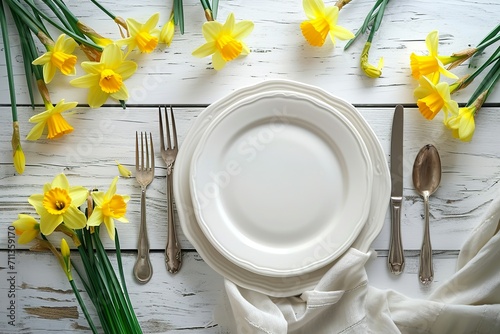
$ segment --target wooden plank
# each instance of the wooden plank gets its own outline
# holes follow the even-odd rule
[[[316,85],[355,104],[378,104],[410,103],[414,101],[413,90],[417,85],[410,75],[409,59],[410,53],[424,54],[426,50],[424,41],[427,34],[434,29],[440,32],[440,54],[447,55],[477,44],[495,25],[500,6],[498,2],[485,0],[477,2],[472,10],[467,0],[444,1],[424,0],[417,2],[392,1],[387,8],[381,28],[375,35],[370,53],[370,63],[377,64],[379,57],[384,57],[385,63],[382,77],[375,80],[366,77],[359,68],[360,54],[367,36],[354,43],[347,51],[342,50],[346,42],[338,41],[335,47],[329,42],[322,48],[308,46],[300,31],[300,24],[306,18],[300,1],[283,3],[279,1],[256,0],[242,4],[238,1],[220,1],[219,20],[224,21],[230,12],[234,12],[237,20],[253,20],[256,29],[245,40],[252,53],[248,56],[234,61],[219,73],[213,69],[210,58],[199,59],[192,56],[192,51],[205,42],[200,30],[205,19],[200,3],[194,1],[184,1],[186,26],[184,36],[177,30],[173,42],[169,48],[162,46],[149,55],[133,52],[129,58],[138,62],[140,68],[126,83],[130,92],[129,104],[155,104],[164,103],[197,104],[209,104],[238,88],[273,78],[290,79]],[[170,14],[172,1],[159,0],[149,1],[145,4],[124,3],[118,0],[111,0],[103,4],[116,15],[126,18],[132,17],[144,23],[154,12],[160,13],[160,27],[165,24]],[[120,39],[119,32],[115,24],[89,1],[70,1],[70,6],[81,20],[108,38]],[[355,32],[361,25],[374,1],[368,0],[357,0],[344,7],[340,13],[338,24]],[[86,105],[86,90],[72,88],[69,84],[70,78],[58,75],[49,87],[54,102],[62,98]],[[19,40],[15,35],[13,23],[9,26],[15,66],[17,103],[29,103],[23,72]],[[7,85],[0,85],[0,105],[9,103]],[[476,86],[472,85],[456,97],[461,102],[466,102]],[[0,81],[6,83],[5,58],[0,52]],[[461,76],[472,72],[465,63],[456,70],[457,75]],[[500,102],[500,92],[497,88],[490,97],[488,101]],[[484,60],[492,51],[487,49],[487,53],[479,59]],[[83,71],[78,67],[77,76],[83,75]],[[85,58],[82,52],[77,52],[81,60]],[[116,101],[109,100],[111,104],[117,105]]]
[[[469,233],[478,223],[488,204],[497,193],[500,168],[500,149],[495,141],[500,115],[500,109],[484,107],[477,118],[477,131],[471,143],[464,143],[452,138],[449,130],[444,128],[440,120],[427,121],[415,109],[407,108],[405,122],[404,201],[402,213],[403,239],[405,249],[419,249],[423,232],[423,202],[413,188],[411,174],[413,161],[419,149],[427,143],[434,144],[440,152],[443,166],[443,174],[441,186],[431,199],[431,227],[434,250],[458,250]],[[22,141],[27,158],[26,172],[17,176],[9,158],[0,163],[2,187],[0,194],[0,218],[2,233],[6,233],[7,226],[16,219],[18,213],[35,213],[27,201],[29,195],[42,192],[43,183],[50,182],[57,173],[66,173],[71,184],[106,190],[117,172],[115,159],[133,171],[135,164],[135,131],[149,131],[153,133],[155,147],[159,148],[159,139],[156,108],[136,107],[123,110],[119,108],[104,108],[97,110],[79,108],[67,118],[75,128],[74,132],[58,140]],[[165,167],[157,148],[155,179],[147,191],[147,215],[151,248],[159,250],[165,248],[167,232]],[[140,188],[134,178],[122,179],[118,183],[118,193],[131,195],[127,215],[131,224],[117,223],[123,249],[136,249],[140,217]],[[390,136],[393,108],[358,108],[378,137],[389,159]],[[176,108],[176,117],[181,149],[184,137],[202,109],[198,108]],[[1,122],[0,127],[0,154],[6,158],[12,154],[10,142],[11,131],[9,122]],[[387,215],[382,231],[373,244],[374,249],[387,249],[389,242],[389,216]],[[26,121],[34,112],[28,108],[19,109],[21,130],[24,136],[32,125]],[[180,241],[183,248],[192,249],[190,243],[179,230]],[[6,238],[0,238],[0,249],[6,249]],[[1,107],[0,113],[8,112],[6,107]],[[106,242],[107,247],[113,247],[112,242]]]
[[[136,255],[130,251],[123,255],[124,270],[131,300],[140,323],[145,333],[179,333],[188,331],[192,333],[226,333],[214,320],[213,313],[223,304],[223,278],[217,274],[194,252],[185,253],[183,257],[183,269],[176,275],[169,274],[165,268],[163,255],[160,251],[151,254],[154,271],[151,281],[144,285],[137,284],[132,277],[132,270]],[[0,325],[3,333],[66,333],[70,331],[88,331],[88,325],[66,279],[53,255],[49,253],[37,253],[20,250],[16,253],[14,275],[5,268],[6,251],[0,251],[0,279],[4,282],[13,277],[15,296],[9,297],[10,284],[0,284]],[[422,287],[418,281],[418,252],[408,252],[406,270],[401,276],[395,276],[389,273],[386,263],[386,252],[379,252],[378,257],[373,257],[367,264],[367,269],[369,284],[380,289],[392,289],[413,298],[426,298],[436,287],[453,274],[456,260],[456,252],[441,253],[434,255],[435,281],[430,287]],[[7,309],[12,300],[15,307],[13,325],[9,325],[9,313]],[[72,253],[73,262],[78,263],[77,253]],[[110,258],[115,267],[114,255],[110,254]],[[95,317],[95,313],[89,305],[89,312]]]

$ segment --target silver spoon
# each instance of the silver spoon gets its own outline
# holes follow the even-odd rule
[[[430,237],[429,224],[429,197],[435,192],[439,185],[441,180],[441,163],[439,154],[436,148],[432,144],[427,144],[418,153],[413,166],[413,181],[416,191],[424,198],[425,222],[424,236],[422,244],[420,256],[419,279],[422,284],[427,285],[433,280],[432,250]]]

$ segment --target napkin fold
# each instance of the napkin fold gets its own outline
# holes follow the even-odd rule
[[[458,257],[456,273],[446,281],[440,284],[427,299],[416,299],[408,297],[393,290],[381,290],[370,285],[365,266],[373,252],[364,253],[352,247],[338,259],[318,283],[314,290],[304,292],[299,296],[283,298],[275,298],[238,286],[225,278],[226,303],[223,310],[216,318],[220,325],[231,333],[306,333],[310,334],[335,333],[500,333],[500,195],[490,205],[480,222],[463,245]]]

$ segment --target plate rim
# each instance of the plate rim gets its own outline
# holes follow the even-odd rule
[[[365,140],[369,142],[369,150],[374,169],[374,180],[378,182],[378,187],[372,187],[372,194],[375,190],[378,196],[372,196],[372,202],[370,218],[360,234],[352,246],[362,252],[367,252],[371,244],[380,232],[383,226],[389,201],[390,189],[390,176],[387,160],[380,142],[370,126],[355,107],[341,98],[337,97],[318,87],[295,81],[283,79],[271,79],[253,85],[240,88],[213,103],[202,111],[188,131],[184,139],[184,144],[180,148],[177,158],[178,166],[189,158],[189,146],[193,144],[201,129],[214,118],[217,108],[224,104],[226,100],[236,99],[263,90],[279,90],[301,92],[312,94],[329,104],[340,106],[340,110],[346,117],[354,119],[358,125],[356,127]],[[217,252],[204,236],[202,232],[197,230],[197,222],[193,222],[194,213],[191,211],[190,194],[186,202],[183,202],[186,188],[183,191],[183,168],[174,168],[174,194],[178,203],[179,221],[184,234],[207,264],[220,275],[241,287],[259,292],[274,297],[288,297],[298,295],[304,291],[314,288],[324,274],[329,270],[329,265],[306,275],[292,276],[285,278],[266,277],[249,272],[234,265]]]
[[[235,264],[249,271],[262,275],[278,277],[293,275],[302,275],[318,269],[332,262],[344,253],[356,239],[366,222],[370,208],[372,188],[373,172],[370,156],[362,138],[356,129],[342,113],[327,104],[302,93],[281,91],[264,91],[238,100],[224,108],[206,127],[191,157],[190,172],[190,188],[194,211],[198,224],[208,240],[217,250],[221,254]],[[354,217],[343,217],[343,219],[349,219],[351,231],[347,238],[340,240],[324,239],[330,236],[334,239],[336,234],[333,230],[316,244],[310,246],[306,254],[289,253],[290,263],[288,268],[272,267],[277,257],[270,253],[261,252],[257,249],[250,249],[243,243],[242,247],[248,252],[252,251],[255,261],[229,246],[220,239],[221,233],[217,233],[217,228],[206,220],[204,209],[200,203],[199,192],[196,182],[200,157],[204,155],[208,140],[217,134],[218,128],[230,117],[235,117],[235,111],[266,99],[284,98],[282,97],[310,104],[319,115],[326,116],[343,127],[352,137],[352,143],[358,147],[360,162],[364,168],[364,182],[356,182],[359,186],[363,188],[357,198],[349,198],[351,206],[359,204],[360,211],[346,210],[341,211],[343,215],[350,214]],[[323,244],[329,241],[338,241],[338,247],[329,246],[328,251],[323,252],[324,256],[320,258],[318,248],[324,249]],[[300,114],[301,120],[307,122],[313,126],[317,126],[319,122]],[[335,143],[336,137],[330,133],[325,133]],[[294,261],[299,255],[301,259]]]

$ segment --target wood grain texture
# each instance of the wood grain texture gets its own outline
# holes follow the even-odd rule
[[[27,163],[24,175],[17,175],[12,165],[10,105],[2,40],[0,46],[0,233],[0,333],[48,333],[89,332],[88,325],[58,264],[51,254],[30,252],[25,246],[10,243],[9,227],[19,213],[35,213],[26,200],[32,193],[41,193],[43,185],[59,173],[66,173],[71,184],[106,190],[118,172],[115,160],[134,171],[135,131],[152,131],[155,148],[159,147],[157,104],[174,104],[180,145],[203,108],[195,105],[207,105],[242,87],[277,78],[295,80],[317,86],[356,105],[377,136],[389,162],[391,128],[394,105],[405,103],[404,182],[402,217],[402,235],[407,263],[404,274],[392,276],[387,268],[387,253],[390,229],[388,212],[381,232],[371,246],[377,251],[366,267],[371,285],[381,289],[393,289],[414,298],[424,298],[454,272],[458,251],[500,190],[500,148],[497,137],[500,120],[500,90],[495,88],[476,120],[476,132],[471,143],[464,143],[454,139],[439,119],[427,122],[415,108],[413,92],[417,84],[411,77],[408,55],[426,53],[424,38],[433,29],[440,31],[440,54],[449,54],[477,44],[497,23],[500,3],[492,0],[453,0],[391,1],[380,29],[375,36],[370,54],[370,62],[376,64],[380,56],[385,58],[383,77],[374,80],[364,76],[359,67],[359,58],[366,36],[344,51],[344,40],[317,49],[306,44],[298,26],[306,18],[300,1],[247,1],[225,0],[220,2],[219,19],[223,21],[233,11],[237,20],[248,19],[255,23],[255,31],[245,40],[252,54],[228,64],[221,72],[214,71],[210,58],[199,59],[191,56],[192,51],[205,42],[201,32],[204,16],[198,0],[185,0],[186,34],[177,32],[170,48],[162,46],[149,55],[133,52],[130,57],[140,65],[133,77],[126,81],[131,96],[124,111],[111,99],[100,109],[86,108],[86,91],[70,87],[69,78],[58,75],[49,86],[53,101],[77,101],[80,106],[66,118],[75,128],[74,133],[57,140],[22,141]],[[154,275],[147,285],[136,284],[132,275],[140,218],[140,188],[134,178],[119,178],[118,193],[131,195],[127,214],[130,224],[116,223],[122,244],[124,266],[131,299],[145,333],[201,333],[226,334],[212,318],[223,296],[223,278],[205,263],[179,228],[178,234],[183,250],[183,267],[176,276],[166,272],[163,253],[167,238],[166,168],[157,148],[155,178],[147,191],[147,216]],[[423,234],[423,202],[413,188],[411,174],[414,159],[419,149],[427,143],[435,145],[440,153],[443,166],[442,184],[431,199],[431,237],[434,250],[435,281],[429,288],[418,284],[418,256]],[[25,81],[19,40],[9,19],[21,134],[24,139],[32,125],[27,119],[44,110],[40,105],[31,110]],[[164,25],[171,11],[172,0],[154,0],[143,2],[100,0],[102,4],[119,16],[145,21],[153,12],[160,12],[160,26]],[[116,25],[88,1],[65,1],[82,20],[107,37],[117,39],[119,35]],[[355,0],[341,10],[338,24],[353,31],[357,30],[374,1]],[[465,103],[478,82],[453,96],[461,103]],[[16,306],[15,326],[8,325],[11,300]],[[466,62],[455,71],[458,76],[472,72]],[[106,246],[112,258],[114,246],[102,230]],[[484,60],[492,51],[488,50],[478,60]],[[77,76],[84,74],[78,67]]]
[[[279,1],[257,0],[243,3],[235,0],[220,1],[219,20],[224,21],[229,13],[234,12],[237,20],[253,20],[256,29],[245,40],[251,51],[250,55],[234,61],[219,73],[213,69],[210,58],[199,59],[192,56],[192,51],[205,42],[201,32],[201,27],[205,19],[198,0],[186,0],[185,5],[186,32],[182,36],[178,30],[170,47],[161,46],[151,54],[131,53],[130,59],[137,61],[139,68],[132,78],[126,81],[130,94],[129,104],[153,104],[164,103],[187,104],[209,104],[238,88],[266,80],[279,78],[296,80],[318,86],[355,104],[391,103],[413,103],[413,90],[417,83],[411,78],[409,66],[409,55],[413,52],[420,54],[426,53],[424,38],[432,29],[440,32],[440,54],[447,55],[474,46],[497,24],[500,2],[488,0],[470,2],[465,0],[445,1],[424,0],[416,2],[391,1],[387,8],[381,28],[375,35],[370,53],[370,62],[376,64],[381,56],[385,58],[385,65],[382,77],[375,80],[365,77],[359,66],[360,55],[367,35],[354,43],[347,51],[342,50],[346,42],[338,41],[335,47],[329,41],[321,48],[309,46],[303,38],[299,26],[306,18],[300,1]],[[172,0],[154,0],[139,4],[131,2],[124,5],[119,0],[102,1],[116,15],[125,18],[132,17],[144,23],[154,12],[160,13],[160,26],[164,25],[169,17]],[[105,36],[115,40],[121,38],[115,24],[89,1],[70,0],[68,3],[81,20]],[[340,13],[338,24],[353,31],[357,31],[372,5],[372,0],[356,0],[345,6]],[[19,38],[15,35],[13,23],[9,26],[15,67],[18,103],[28,103]],[[86,105],[86,90],[70,88],[69,78],[58,75],[49,87],[54,101],[64,98],[68,101],[76,101]],[[8,104],[8,85],[0,85],[0,104]],[[0,55],[0,82],[6,82],[5,61],[3,51]],[[465,102],[474,88],[474,84],[456,97],[461,102]],[[470,72],[466,64],[455,71],[460,76]],[[500,101],[500,93],[496,89],[489,101]],[[487,54],[479,58],[484,60],[492,51],[487,49]],[[116,101],[108,100],[109,104],[117,105]],[[77,76],[84,72],[78,67]],[[84,60],[82,52],[77,55]]]

